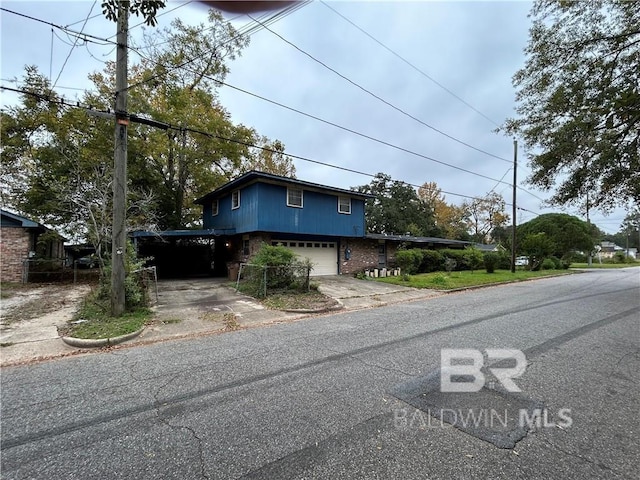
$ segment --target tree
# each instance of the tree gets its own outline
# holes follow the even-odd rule
[[[556,251],[557,247],[553,240],[545,232],[540,232],[538,233],[529,233],[524,236],[521,242],[520,248],[523,253],[530,257],[529,266],[531,270],[539,270],[540,267],[545,258],[549,257]]]
[[[569,258],[574,251],[589,252],[593,250],[596,240],[593,234],[593,230],[589,224],[576,217],[567,214],[557,213],[552,213],[539,216],[517,227],[517,238],[519,249],[524,253],[528,253],[523,243],[524,239],[529,235],[544,233],[549,240],[555,246],[551,253],[560,258]]]
[[[374,233],[398,234],[402,235],[408,233],[415,236],[437,235],[439,232],[435,225],[433,214],[429,206],[419,199],[414,188],[400,181],[393,181],[389,175],[378,173],[370,184],[352,188],[359,192],[374,195],[374,199],[367,199],[365,206],[365,217],[368,231]]]
[[[177,20],[170,28],[144,37],[144,59],[130,68],[129,112],[170,124],[176,128],[164,130],[132,122],[128,129],[129,228],[173,229],[197,226],[201,220],[201,208],[192,201],[241,173],[254,167],[280,174],[294,175],[295,169],[281,142],[260,136],[255,130],[232,122],[230,116],[217,99],[215,78],[222,79],[228,70],[224,62],[238,55],[247,42],[218,14],[212,11],[207,28],[186,26]],[[98,200],[112,174],[113,156],[113,119],[93,115],[84,110],[63,106],[47,80],[35,67],[27,67],[21,87],[31,93],[23,95],[20,104],[9,108],[2,114],[1,137],[2,166],[0,172],[3,203],[84,240],[105,243],[96,232],[110,229],[110,221],[97,229],[89,212],[71,205],[78,202],[111,210],[111,196]],[[82,95],[80,103],[102,110],[113,107],[114,64],[109,62],[104,71],[90,75],[96,91]],[[176,68],[188,59],[195,59],[186,69]]]
[[[124,0],[128,5],[129,13],[137,16],[142,15],[146,24],[150,26],[155,26],[157,22],[156,17],[158,10],[165,7],[166,2],[163,0]],[[103,13],[108,20],[117,21],[118,0],[109,0],[101,2]]]
[[[474,199],[468,202],[464,202],[463,207],[468,214],[468,228],[471,230],[474,241],[481,243],[489,242],[493,240],[490,235],[492,231],[505,226],[509,220],[509,216],[505,212],[506,205],[502,196],[494,192],[482,198]]]
[[[462,240],[469,240],[468,227],[469,213],[464,207],[447,203],[441,190],[435,182],[425,182],[418,190],[418,197],[433,211],[435,224],[440,231],[444,238]]]
[[[526,52],[528,57],[525,66],[514,75],[513,82],[517,90],[517,118],[507,120],[504,127],[507,133],[523,135],[527,147],[532,173],[528,180],[532,184],[548,191],[557,186],[550,202],[558,205],[579,203],[589,194],[590,206],[606,211],[630,200],[640,203],[640,88],[638,82],[640,67],[640,9],[637,2],[618,0],[578,1],[537,0],[532,10],[533,22]]]

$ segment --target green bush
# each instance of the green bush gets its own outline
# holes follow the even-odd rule
[[[542,263],[541,267],[543,271],[544,270],[552,270],[556,268],[556,265],[552,258],[546,258]]]
[[[472,248],[464,250],[463,263],[463,268],[473,271],[481,268],[483,264],[483,255],[478,249]]]
[[[427,273],[444,270],[444,258],[440,252],[436,250],[422,250],[422,261],[419,269],[420,273]]]
[[[465,250],[447,249],[438,250],[444,258],[448,258],[455,261],[456,265],[454,268],[454,270],[458,271],[463,269],[465,264],[464,260],[465,254]]]
[[[149,305],[148,280],[145,276],[142,270],[147,260],[144,258],[138,258],[134,247],[131,242],[127,242],[125,257],[125,279],[124,283],[125,291],[125,310],[131,312]],[[95,301],[109,304],[111,297],[111,278],[112,266],[109,258],[102,270],[98,288],[95,294]]]
[[[554,268],[558,270],[563,268],[562,262],[559,258],[555,256],[552,256],[548,258],[553,261],[554,265]]]
[[[498,252],[491,252],[498,256],[498,262],[496,265],[496,269],[506,270],[510,270],[511,266],[511,253],[504,251],[500,251]]]
[[[420,270],[420,266],[422,262],[423,258],[422,249],[409,249],[407,250],[401,250],[397,251],[395,256],[397,265],[400,267],[403,273],[412,274],[418,273]]]
[[[484,265],[487,273],[494,273],[497,266],[500,260],[500,258],[498,254],[494,252],[489,252],[484,255]]]

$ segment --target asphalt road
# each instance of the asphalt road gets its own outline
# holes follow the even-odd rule
[[[423,301],[303,320],[295,323],[146,346],[1,370],[1,475],[5,479],[234,478],[278,479],[283,478],[378,479],[447,478],[636,478],[640,469],[640,268],[592,272],[442,296]],[[522,350],[528,362],[523,376],[514,379],[521,393],[506,392],[490,381],[479,393],[445,394],[434,389],[443,348],[508,348]],[[512,423],[514,408],[548,414],[539,424],[523,429]],[[461,421],[463,411],[496,415],[475,426]],[[506,410],[504,424],[486,421]],[[505,363],[487,362],[493,367],[513,367],[512,360]]]

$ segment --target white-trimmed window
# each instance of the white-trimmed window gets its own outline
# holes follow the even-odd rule
[[[351,214],[351,199],[352,198],[348,197],[339,196],[338,199],[338,212],[344,214]]]
[[[303,190],[296,188],[287,188],[287,206],[301,208],[303,207]]]
[[[214,200],[211,205],[212,216],[217,216],[219,212],[219,202],[218,200]]]
[[[232,197],[231,201],[232,209],[236,209],[240,207],[240,190],[237,190],[232,192]]]

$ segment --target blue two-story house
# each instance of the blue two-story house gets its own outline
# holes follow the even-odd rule
[[[315,265],[311,275],[324,275],[347,274],[374,269],[382,269],[395,266],[395,252],[400,245],[424,248],[464,248],[469,242],[427,237],[413,237],[406,235],[371,234],[366,231],[365,218],[365,201],[373,196],[352,191],[256,171],[250,171],[195,201],[203,206],[203,232],[209,232],[216,239],[213,255],[214,273],[223,274],[228,262],[247,262],[258,250],[263,242],[272,245],[282,244],[300,256],[309,258]]]
[[[250,171],[195,201],[203,206],[203,226],[204,230],[225,231],[224,238],[217,239],[217,245],[225,248],[216,248],[215,262],[246,261],[255,253],[262,243],[283,244],[302,257],[308,257],[314,264],[313,275],[329,275],[341,273],[340,254],[348,261],[350,256],[349,243],[365,237],[365,227],[364,204],[369,195],[256,171]]]

